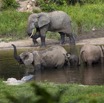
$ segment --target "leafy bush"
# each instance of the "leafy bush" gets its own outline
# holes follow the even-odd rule
[[[37,1],[40,6],[40,8],[44,11],[52,11],[57,10],[58,7],[56,6],[61,5],[65,5],[66,4],[66,0],[40,0],[38,1]]]
[[[11,103],[60,103],[61,97],[63,94],[63,92],[64,90],[57,91],[59,92],[57,93],[54,95],[53,95],[46,90],[46,89],[41,87],[38,85],[33,83],[32,86],[34,90],[33,89],[34,93],[34,99],[36,100],[33,100],[31,96],[26,96],[28,97],[22,96],[18,98],[14,96],[10,95],[12,94],[6,93],[7,98],[9,99]]]
[[[16,8],[20,5],[14,0],[3,0],[2,5],[3,5],[2,8],[5,9],[12,8]]]
[[[104,0],[82,0],[83,3],[88,3],[92,4],[99,3],[104,3]]]

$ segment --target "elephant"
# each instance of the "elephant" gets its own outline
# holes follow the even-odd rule
[[[90,66],[99,62],[100,61],[102,61],[104,56],[104,47],[102,46],[95,45],[91,44],[86,44],[82,46],[80,52],[80,59],[82,59],[82,63],[83,62],[89,66]]]
[[[77,55],[69,53],[66,54],[67,56],[68,61],[67,59],[68,63],[68,65],[72,67],[76,67],[81,65],[80,64],[79,57]]]
[[[46,48],[48,49],[43,49],[38,51],[37,49],[37,51],[35,50],[31,52],[24,52],[19,55],[17,55],[17,50],[15,45],[13,44],[12,44],[14,51],[14,57],[17,61],[19,64],[25,64],[23,65],[28,66],[32,65],[34,69],[34,71],[41,69],[48,68],[59,68],[63,67],[66,61],[66,55],[67,51],[61,46],[57,45],[53,45],[53,46]]]
[[[47,31],[56,32],[58,32],[60,34],[61,38],[61,44],[64,44],[65,42],[65,34],[68,38],[69,36],[69,43],[75,45],[75,38],[74,33],[72,33],[71,19],[70,18],[65,12],[61,11],[52,11],[54,12],[45,13],[47,12],[35,13],[31,14],[28,18],[27,29],[27,33],[29,36],[30,37],[31,37],[34,43],[34,44],[39,43],[35,40],[40,37],[41,39],[41,46],[44,46],[42,47],[46,46],[45,41]],[[36,33],[34,33],[34,29],[36,29]]]

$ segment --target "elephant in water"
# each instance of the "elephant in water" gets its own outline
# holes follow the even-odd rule
[[[40,37],[41,39],[41,46],[45,46],[45,39],[47,31],[58,32],[60,34],[61,38],[61,44],[64,44],[65,42],[65,35],[70,38],[69,39],[70,44],[75,44],[75,38],[72,32],[72,29],[70,17],[65,12],[61,11],[52,11],[54,12],[47,13],[43,12],[39,13],[34,13],[29,16],[28,20],[27,33],[32,39],[35,45],[37,43],[36,39]],[[33,35],[34,27],[36,30],[36,31],[35,35]]]
[[[80,51],[80,58],[82,59],[82,63],[83,62],[90,66],[91,65],[94,63],[96,63],[102,60],[104,56],[104,47],[102,46],[98,46],[91,44],[86,44],[84,45],[83,45]]]
[[[79,57],[77,55],[68,53],[66,55],[68,59],[68,63],[71,67],[75,67],[80,66]]]
[[[17,55],[17,50],[15,45],[13,43],[12,45],[14,49],[14,58],[21,64],[26,64],[24,65],[28,66],[32,65],[34,68],[34,70],[38,70],[44,68],[61,68],[63,65],[64,67],[64,65],[66,61],[66,53],[67,53],[65,49],[63,47],[56,45],[57,46],[52,46],[44,50],[38,51],[34,50],[36,51],[30,52],[24,52],[19,55]]]

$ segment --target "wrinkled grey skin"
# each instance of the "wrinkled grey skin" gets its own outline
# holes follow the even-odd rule
[[[83,46],[82,47],[80,51],[80,59],[82,59],[82,63],[83,62],[89,66],[91,66],[93,64],[103,60],[104,54],[104,47],[102,46],[98,46],[90,44],[86,44]]]
[[[32,65],[35,71],[36,70],[44,68],[61,68],[63,65],[64,67],[64,65],[66,61],[66,53],[67,53],[65,49],[63,47],[59,46],[55,45],[57,46],[52,46],[44,50],[38,51],[28,52],[24,52],[19,55],[17,55],[17,51],[16,46],[12,44],[12,45],[14,49],[14,58],[21,64],[25,64],[26,66],[30,66]]]
[[[64,44],[65,42],[65,35],[69,37],[69,40],[70,44],[75,44],[75,38],[73,34],[72,33],[71,21],[70,18],[65,12],[61,11],[52,11],[54,12],[47,13],[43,12],[39,13],[34,13],[30,15],[28,19],[28,23],[27,32],[29,36],[33,39],[34,44],[38,43],[37,42],[36,39],[40,37],[41,39],[41,46],[45,46],[45,39],[47,31],[56,32],[58,32],[60,34],[61,38],[61,44]],[[32,33],[35,27],[36,28],[36,32],[33,36],[32,34],[34,33]]]
[[[79,58],[77,55],[73,54],[71,54],[67,53],[68,63],[69,66],[74,67],[79,66],[80,65]]]

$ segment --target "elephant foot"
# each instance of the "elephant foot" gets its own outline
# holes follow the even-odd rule
[[[61,43],[63,42],[60,42],[60,45],[63,46],[65,45],[65,42]]]
[[[33,39],[33,42],[35,46],[38,46],[39,42],[38,44],[37,40]]]
[[[46,44],[42,42],[40,47],[43,48],[47,47],[46,46]]]

